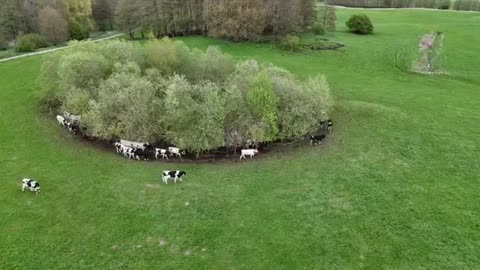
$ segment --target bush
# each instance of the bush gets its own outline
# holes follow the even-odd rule
[[[86,39],[89,37],[89,33],[88,28],[77,21],[73,19],[70,19],[68,23],[69,33],[71,39],[76,40],[81,40]]]
[[[372,33],[374,28],[368,16],[363,14],[359,14],[361,15],[352,15],[350,19],[346,22],[346,24],[350,31],[357,34],[370,34]]]
[[[15,50],[18,52],[32,52],[36,50],[37,49],[46,47],[50,46],[50,45],[47,39],[43,36],[39,34],[33,33],[29,34],[27,34],[22,36],[18,38],[17,43]]]
[[[325,30],[322,24],[320,23],[316,23],[312,28],[313,33],[316,35],[323,35],[325,32]]]
[[[287,35],[283,40],[281,45],[284,50],[291,51],[291,52],[295,51],[299,49],[301,44],[301,39],[297,36]]]

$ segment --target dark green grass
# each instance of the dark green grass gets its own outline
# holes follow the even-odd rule
[[[479,141],[480,129],[480,62],[478,58],[480,39],[480,14],[430,11],[365,11],[375,24],[375,35],[359,36],[347,33],[343,24],[355,10],[340,10],[338,14],[339,32],[328,37],[348,46],[342,50],[303,54],[289,54],[265,45],[233,43],[202,38],[184,38],[189,45],[204,48],[213,44],[240,59],[253,58],[283,66],[303,78],[319,73],[326,74],[337,98],[334,132],[325,145],[242,163],[201,165],[130,162],[112,153],[86,147],[57,126],[53,119],[39,116],[36,105],[36,82],[42,58],[36,57],[0,64],[0,269],[7,269],[371,269],[473,269],[480,265]],[[444,31],[443,67],[450,75],[428,76],[405,73],[393,67],[392,47],[415,43],[422,34],[429,31]],[[186,169],[189,174],[181,185],[161,185],[160,174],[163,169]],[[26,176],[38,178],[42,185],[42,195],[20,192],[20,178]]]

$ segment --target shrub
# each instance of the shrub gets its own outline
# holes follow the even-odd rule
[[[361,15],[352,15],[350,19],[346,22],[346,24],[350,31],[357,34],[370,34],[372,33],[374,28],[368,16],[363,14],[359,14]]]
[[[87,39],[89,36],[89,32],[88,27],[87,27],[83,25],[79,22],[74,19],[70,19],[68,23],[69,34],[71,39],[76,40],[80,40]]]
[[[320,23],[316,23],[312,28],[313,33],[317,35],[323,35],[325,32],[325,30],[322,24]]]
[[[282,44],[282,48],[285,50],[291,51],[292,52],[297,50],[300,48],[301,42],[300,38],[298,36],[288,35],[283,39]]]
[[[40,34],[32,33],[31,34],[27,34],[22,36],[18,38],[17,43],[15,50],[18,52],[32,52],[39,48],[42,48],[47,47],[50,45],[46,38]]]

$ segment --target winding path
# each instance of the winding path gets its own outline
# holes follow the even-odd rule
[[[9,61],[14,60],[20,58],[32,56],[42,54],[48,53],[56,51],[65,49],[71,46],[64,46],[62,47],[54,48],[46,50],[35,52],[14,56],[8,58],[0,59],[0,63]],[[111,39],[122,36],[125,34],[121,33],[119,34],[118,34],[102,38],[94,40],[86,41],[85,43],[81,43],[83,44],[87,43],[103,41],[104,40]]]

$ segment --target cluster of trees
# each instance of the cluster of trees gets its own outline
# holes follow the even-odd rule
[[[51,43],[56,44],[63,42],[70,38],[79,40],[88,37],[88,32],[93,29],[95,24],[92,19],[92,5],[91,0],[0,0],[0,40],[11,41],[22,35],[30,33],[38,33],[44,35]]]
[[[478,0],[456,0],[453,5],[453,9],[460,10],[467,10],[480,11],[480,1]]]
[[[130,33],[140,31],[145,34],[151,32],[157,37],[193,34],[207,34],[213,37],[224,38],[235,40],[257,40],[266,36],[271,37],[276,40],[286,34],[303,30],[314,22],[315,14],[314,0],[140,0],[136,1],[120,0],[117,7],[117,21],[119,28]]]
[[[413,7],[422,8],[442,9],[446,9],[471,10],[480,10],[480,0],[328,0],[328,4],[355,7],[378,8],[415,8]]]
[[[273,65],[263,65],[251,60],[235,63],[231,57],[223,53],[216,47],[209,47],[206,52],[195,49],[191,50],[182,42],[163,39],[146,42],[144,47],[138,48],[127,42],[115,41],[79,46],[56,55],[43,64],[40,80],[46,105],[81,115],[82,123],[89,135],[108,140],[120,138],[139,141],[167,142],[197,154],[223,146],[234,148],[249,139],[254,139],[260,142],[268,142],[280,139],[295,139],[316,131],[320,120],[328,117],[332,110],[334,101],[325,77],[317,76],[302,82],[289,72]]]

